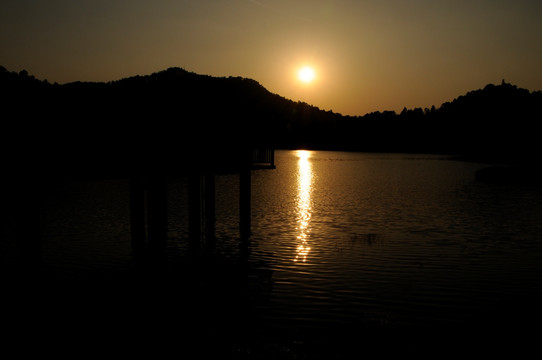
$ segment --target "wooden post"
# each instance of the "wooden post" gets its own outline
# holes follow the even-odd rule
[[[17,196],[13,197],[14,204],[16,240],[17,262],[20,268],[21,273],[32,275],[34,271],[38,269],[41,258],[40,209],[40,184],[36,184],[29,181],[22,180],[10,189]]]
[[[201,179],[199,175],[190,175],[188,179],[188,198],[189,220],[189,234],[190,242],[191,246],[198,246],[201,239]]]
[[[144,180],[139,177],[130,178],[130,221],[132,244],[133,251],[140,251],[145,247],[147,235],[146,224],[146,196]]]
[[[135,252],[147,249],[155,251],[162,251],[167,245],[167,181],[165,177],[152,177],[147,179],[139,177],[130,178],[130,221],[132,240],[132,246]]]
[[[251,172],[250,168],[241,170],[240,175],[240,233],[242,239],[247,239],[250,237],[251,229]]]
[[[205,177],[205,217],[204,221],[205,225],[205,231],[206,241],[210,241],[210,245],[214,241],[215,235],[216,215],[215,202],[216,198],[215,193],[216,189],[215,178],[215,174],[207,174]]]
[[[147,196],[147,218],[148,238],[149,248],[154,251],[163,251],[167,246],[167,180],[165,176],[155,176],[148,179]]]

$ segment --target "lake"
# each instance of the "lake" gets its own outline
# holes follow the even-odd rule
[[[248,337],[243,340],[227,334],[230,329],[251,334],[261,346],[288,353],[337,334],[355,336],[360,333],[388,331],[405,334],[413,330],[455,329],[476,331],[517,332],[540,320],[539,302],[542,296],[542,191],[540,187],[491,185],[475,182],[474,173],[485,165],[438,155],[386,154],[300,150],[275,152],[276,169],[252,171],[252,236],[248,242],[239,239],[238,175],[216,176],[216,239],[204,239],[198,251],[188,247],[187,180],[182,177],[168,179],[169,203],[168,251],[161,260],[140,266],[130,247],[128,195],[128,182],[123,180],[72,183],[48,189],[41,212],[43,240],[39,280],[47,286],[40,288],[40,297],[49,290],[78,295],[49,297],[78,313],[76,302],[93,303],[91,314],[83,317],[87,321],[99,318],[106,323],[113,312],[117,322],[134,325],[133,314],[144,312],[146,321],[155,324],[156,317],[174,319],[176,324],[191,324],[205,333],[223,334],[239,352],[249,352]]]

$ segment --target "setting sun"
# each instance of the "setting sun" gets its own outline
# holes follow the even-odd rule
[[[297,74],[300,81],[307,84],[312,82],[315,79],[316,75],[315,71],[312,67],[308,66],[305,66],[299,69]]]

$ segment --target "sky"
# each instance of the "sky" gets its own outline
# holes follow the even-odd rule
[[[254,79],[272,92],[296,101],[301,101],[346,115],[363,115],[370,112],[408,108],[437,106],[469,91],[482,88],[489,83],[498,84],[503,80],[532,91],[542,90],[542,0],[211,0],[0,0],[0,65],[11,71],[26,70],[37,78],[60,83],[76,81],[110,81],[136,75],[146,75],[172,67],[180,67],[193,72],[215,76],[240,76]],[[296,73],[303,66],[313,67],[315,79],[308,84],[299,80]]]

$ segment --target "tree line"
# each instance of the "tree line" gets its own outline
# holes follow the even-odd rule
[[[37,79],[26,71],[12,72],[0,66],[0,87],[2,91],[2,121],[3,153],[26,154],[27,158],[42,163],[44,158],[65,159],[64,164],[77,153],[81,163],[118,168],[131,161],[139,163],[186,161],[196,157],[195,153],[210,152],[218,155],[228,149],[250,147],[303,148],[382,152],[443,153],[494,161],[531,161],[539,151],[537,129],[542,116],[542,92],[523,89],[504,81],[498,85],[490,84],[481,89],[472,91],[438,107],[405,109],[399,113],[392,111],[380,111],[358,116],[345,116],[271,93],[255,80],[238,77],[214,77],[193,73],[180,68],[173,68],[143,76],[135,76],[111,82],[74,82],[60,85]]]

